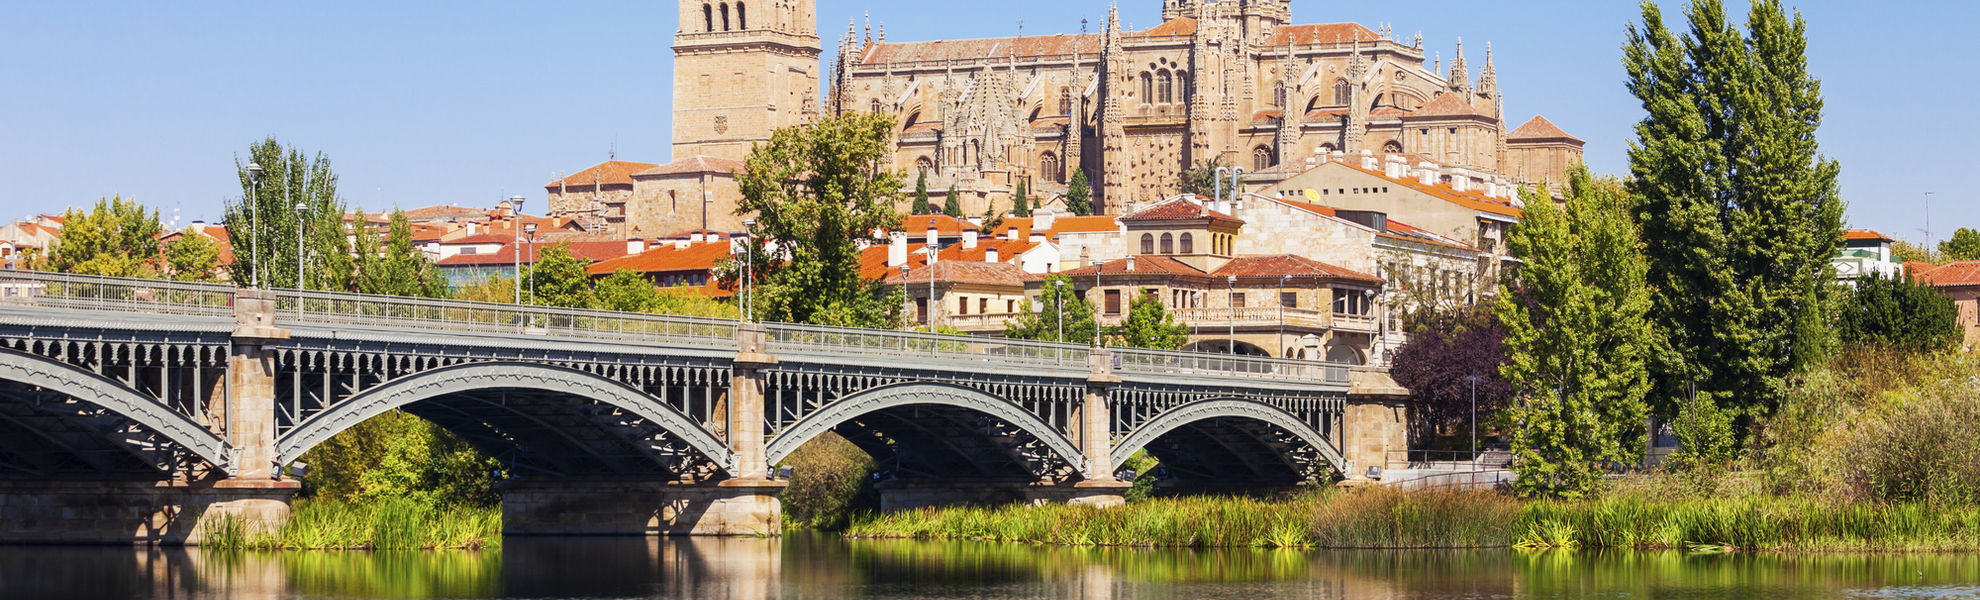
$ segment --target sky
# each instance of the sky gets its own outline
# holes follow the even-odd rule
[[[0,130],[0,220],[49,213],[118,193],[159,209],[166,221],[218,220],[224,199],[241,195],[233,163],[253,143],[268,137],[332,159],[346,201],[369,210],[448,204],[487,206],[515,194],[526,197],[525,212],[540,213],[554,172],[576,172],[608,158],[655,163],[670,161],[671,38],[677,27],[677,4],[662,1],[468,2],[188,2],[0,2]],[[1811,0],[1789,4],[1808,20],[1810,70],[1822,80],[1827,105],[1819,138],[1824,154],[1840,161],[1848,224],[1915,241],[1926,239],[1928,195],[1931,238],[1946,239],[1957,226],[1980,228],[1980,202],[1963,175],[1975,167],[1980,111],[1945,102],[1980,96],[1980,78],[1952,67],[1973,60],[1970,24],[1980,19],[1980,2]],[[1587,142],[1587,162],[1598,172],[1625,173],[1627,143],[1643,111],[1626,90],[1620,58],[1627,24],[1640,17],[1635,3],[1622,0],[1347,2],[1292,0],[1293,23],[1390,24],[1403,37],[1423,33],[1427,50],[1450,60],[1461,37],[1475,77],[1491,42],[1512,127],[1538,113]],[[817,9],[827,62],[851,19],[871,19],[893,41],[1010,36],[1069,33],[1102,28],[1109,6],[1100,0],[971,2],[822,1]],[[1161,0],[1121,4],[1123,26],[1144,30],[1159,23]],[[1746,5],[1732,0],[1728,9],[1743,23]],[[1667,18],[1680,19],[1677,2],[1665,1]]]

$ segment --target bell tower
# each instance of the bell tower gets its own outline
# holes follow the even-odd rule
[[[680,26],[673,39],[674,63],[672,138],[674,160],[699,155],[744,160],[752,144],[767,140],[772,130],[813,120],[821,109],[818,94],[820,42],[816,29],[815,0],[679,0]]]

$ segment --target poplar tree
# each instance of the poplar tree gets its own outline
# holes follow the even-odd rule
[[[1076,215],[1089,215],[1092,211],[1090,204],[1090,190],[1087,179],[1082,169],[1075,169],[1068,185],[1068,190],[1065,198],[1067,210]]]
[[[1647,361],[1655,341],[1647,318],[1652,295],[1645,281],[1647,266],[1625,192],[1618,181],[1596,181],[1579,165],[1570,171],[1565,207],[1557,209],[1543,191],[1527,193],[1525,214],[1508,239],[1508,249],[1523,262],[1515,283],[1501,288],[1493,309],[1505,331],[1506,360],[1499,373],[1515,392],[1507,415],[1511,418],[1517,490],[1524,496],[1579,498],[1600,479],[1603,462],[1634,463],[1642,450],[1648,409],[1643,399],[1649,388]]]
[[[1684,8],[1691,27],[1681,36],[1666,27],[1657,4],[1642,3],[1643,23],[1630,26],[1624,59],[1632,92],[1647,110],[1628,149],[1636,217],[1648,246],[1648,281],[1658,289],[1651,313],[1660,343],[1652,362],[1655,414],[1672,421],[1685,450],[1681,460],[1721,461],[1730,458],[1756,422],[1780,404],[1793,371],[1819,361],[1830,344],[1837,292],[1829,259],[1840,240],[1842,205],[1837,193],[1838,164],[1821,156],[1815,137],[1823,106],[1819,82],[1807,71],[1805,24],[1798,13],[1790,20],[1777,0],[1754,0],[1745,34],[1729,23],[1721,0],[1698,0]]]
[[[337,177],[327,156],[319,152],[311,159],[295,147],[286,147],[272,137],[251,145],[245,162],[236,156],[236,172],[243,200],[227,202],[223,212],[236,260],[230,265],[231,280],[241,285],[253,284],[256,268],[260,268],[264,287],[297,288],[297,235],[304,237],[304,286],[316,290],[348,291],[357,289],[355,262],[345,219],[348,210],[337,194]],[[252,162],[263,169],[258,184],[252,181],[246,166]],[[305,205],[300,221],[295,205]],[[362,228],[362,213],[357,214],[359,221],[354,227]]]
[[[963,214],[958,194],[956,187],[952,184],[948,190],[943,208],[943,214],[954,217],[960,218]]]
[[[1026,180],[1019,180],[1015,196],[1012,214],[1016,217],[1030,217],[1030,202],[1028,186]]]
[[[358,292],[372,294],[437,298],[449,297],[447,281],[424,252],[413,245],[410,223],[402,211],[394,210],[391,214],[381,240],[380,232],[366,225],[360,228],[357,244],[355,288]],[[358,218],[363,220],[361,211]]]
[[[932,210],[929,200],[927,185],[926,170],[919,172],[915,188],[915,192],[910,214],[921,215],[929,214]]]

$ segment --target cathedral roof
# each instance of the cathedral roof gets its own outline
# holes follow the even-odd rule
[[[912,62],[953,60],[967,62],[993,58],[1008,58],[1014,53],[1021,58],[1082,53],[1091,54],[1100,52],[1101,39],[1099,34],[1057,34],[1048,36],[1008,37],[873,44],[858,61],[863,65]]]
[[[1507,135],[1507,140],[1536,139],[1564,139],[1580,142],[1583,141],[1565,132],[1541,116],[1536,116]]]
[[[1331,24],[1285,25],[1274,28],[1270,46],[1282,46],[1290,44],[1305,44],[1362,41],[1374,41],[1380,39],[1379,34],[1357,23],[1335,23]]]
[[[1182,17],[1167,21],[1151,29],[1129,35],[1148,36],[1186,36],[1193,35],[1197,32],[1198,26],[1196,19],[1186,17]]]
[[[742,161],[724,158],[700,155],[695,155],[633,173],[632,176],[650,176],[695,173],[734,173],[742,171],[745,163]],[[575,181],[579,179],[574,176],[570,178]]]
[[[1426,103],[1411,114],[1413,116],[1455,116],[1484,115],[1461,97],[1458,93],[1444,93]]]
[[[604,162],[547,184],[545,188],[557,188],[561,185],[578,186],[590,186],[601,182],[606,185],[617,184],[633,184],[631,176],[638,172],[658,166],[654,164],[613,160]]]

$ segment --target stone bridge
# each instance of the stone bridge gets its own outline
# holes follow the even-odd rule
[[[399,409],[446,427],[501,463],[505,529],[510,533],[740,534],[777,531],[779,480],[773,466],[818,434],[833,430],[871,454],[879,464],[884,508],[996,501],[1117,503],[1125,486],[1115,468],[1138,449],[1158,457],[1180,488],[1255,489],[1350,473],[1358,457],[1341,442],[1367,421],[1395,421],[1387,405],[1351,412],[1348,365],[1330,363],[670,316],[20,272],[0,273],[0,541],[198,542],[201,524],[225,515],[264,525],[281,521],[298,484],[286,469],[313,446],[379,413]]]

